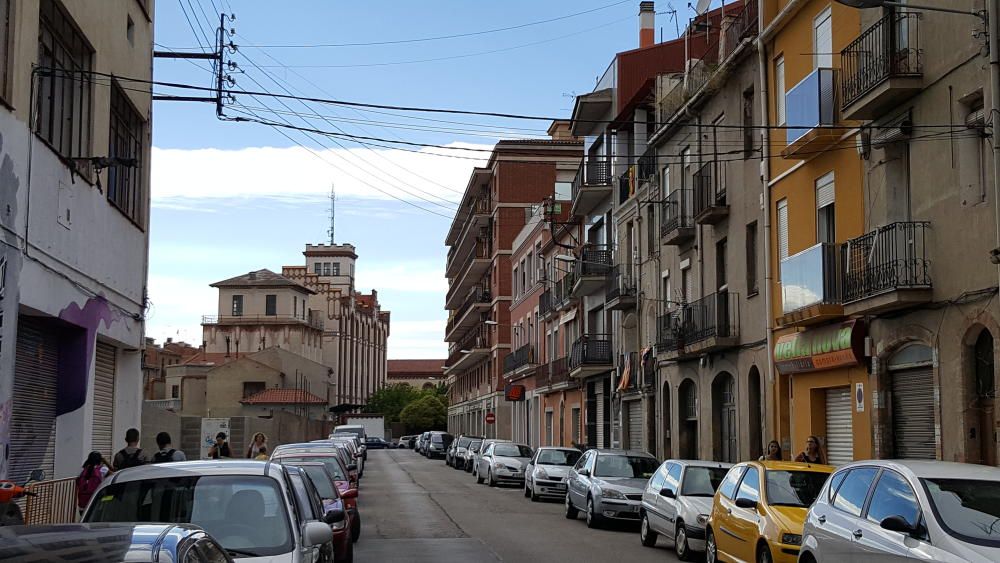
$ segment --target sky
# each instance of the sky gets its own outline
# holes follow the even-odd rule
[[[548,122],[364,109],[239,94],[225,106],[226,119],[217,119],[214,104],[157,100],[154,105],[148,335],[161,342],[168,337],[201,345],[201,316],[217,314],[217,293],[208,284],[264,267],[280,273],[283,265],[302,265],[305,244],[328,242],[330,185],[337,189],[335,242],[355,244],[358,253],[356,288],[363,291],[377,290],[382,308],[392,312],[389,358],[445,358],[445,235],[471,171],[498,139],[543,137]],[[155,17],[156,50],[196,51],[213,39],[221,10],[237,16],[226,24],[236,49],[229,54],[232,89],[391,105],[569,117],[575,95],[590,92],[616,53],[638,46],[638,0],[551,0],[363,2],[352,0],[158,0]],[[155,59],[154,80],[211,87],[213,78],[207,61]],[[330,137],[256,123],[233,121],[236,116],[379,139],[375,141]],[[657,36],[674,37],[675,23],[662,13],[657,15]],[[170,91],[158,86],[158,93],[201,95],[195,91]],[[386,141],[431,144],[449,148],[429,148]],[[448,39],[421,40],[456,34],[473,34]],[[657,11],[667,10],[666,2],[657,2]]]

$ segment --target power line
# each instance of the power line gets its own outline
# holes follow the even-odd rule
[[[178,3],[189,26],[201,51],[204,52],[206,51],[206,47],[202,43],[201,38],[193,23],[188,15],[187,11],[184,6],[184,0],[178,0]],[[211,45],[210,40],[207,44]]]

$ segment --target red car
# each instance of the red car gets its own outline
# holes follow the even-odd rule
[[[292,465],[311,462],[322,464],[332,477],[340,496],[344,501],[346,509],[351,521],[351,539],[356,542],[360,538],[361,528],[361,520],[357,505],[358,490],[356,482],[352,482],[348,472],[338,454],[306,450],[295,450],[297,451],[280,452],[273,455],[271,461],[278,463]]]

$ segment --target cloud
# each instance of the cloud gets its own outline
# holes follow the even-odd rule
[[[444,275],[444,264],[437,267],[428,267],[427,263],[437,263],[437,261],[410,262],[387,264],[378,264],[366,265],[364,269],[358,268],[356,283],[357,288],[374,288],[380,292],[385,290],[407,292],[431,292],[440,294],[440,304],[443,309],[445,295],[448,288],[447,281]]]
[[[307,149],[300,147],[254,147],[235,150],[207,149],[152,149],[152,202],[157,207],[182,205],[178,200],[216,198],[276,198],[299,202],[327,197],[333,182],[339,196],[381,200],[391,199],[382,190],[392,195],[447,214],[452,211],[424,200],[431,200],[443,205],[457,201],[466,186],[472,168],[483,163],[484,154],[475,150],[493,148],[489,145],[453,143],[446,146],[467,150],[425,149],[418,153],[395,149]],[[434,152],[467,158],[435,157]]]

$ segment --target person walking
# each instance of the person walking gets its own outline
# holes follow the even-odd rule
[[[796,457],[794,461],[807,463],[827,465],[827,457],[822,448],[819,438],[811,434],[807,439],[805,450],[799,453]]]
[[[88,456],[76,481],[78,512],[82,516],[94,494],[100,486],[106,476],[111,472],[110,468],[104,459],[101,453],[97,451],[92,451]]]
[[[115,472],[131,467],[139,466],[149,462],[148,458],[138,446],[140,434],[137,428],[131,428],[126,431],[125,440],[127,446],[115,454],[112,466]]]
[[[773,440],[768,443],[766,454],[759,459],[762,461],[781,461],[783,458],[783,453],[780,444],[775,440]]]
[[[215,444],[209,450],[208,454],[211,459],[231,458],[232,457],[229,445],[226,440],[227,436],[225,432],[219,432],[216,436]]]
[[[248,446],[245,458],[252,459],[257,457],[261,448],[267,448],[267,437],[263,432],[258,432],[254,434],[251,442]]]
[[[156,440],[159,451],[153,456],[152,463],[163,463],[185,461],[186,457],[183,452],[172,448],[171,441],[171,436],[166,432],[161,432],[156,435]]]

